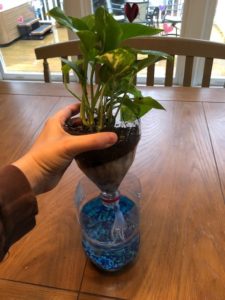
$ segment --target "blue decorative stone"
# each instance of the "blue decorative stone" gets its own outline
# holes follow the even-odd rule
[[[120,269],[132,261],[133,261],[137,254],[140,242],[139,225],[139,215],[138,208],[134,202],[125,196],[120,196],[119,205],[117,203],[108,205],[104,203],[100,197],[95,198],[91,200],[86,204],[84,206],[81,211],[80,218],[83,234],[82,244],[86,254],[91,260],[95,264],[101,269],[109,271],[115,271]],[[119,215],[122,213],[123,222],[125,224],[122,237],[116,234],[112,236],[112,229],[114,225],[118,209],[120,210]]]

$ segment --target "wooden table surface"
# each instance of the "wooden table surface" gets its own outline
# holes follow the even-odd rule
[[[82,174],[73,162],[56,188],[50,192],[38,197],[39,209],[36,227],[12,247],[8,255],[0,265],[0,299],[40,300],[45,299],[82,300],[132,299],[143,300],[225,300],[225,209],[224,205],[225,185],[225,88],[156,88],[144,87],[143,92],[155,97],[166,107],[166,111],[152,111],[142,119],[142,138],[139,145],[135,161],[130,170],[140,178],[143,191],[141,217],[141,246],[138,258],[132,265],[117,273],[106,273],[98,270],[87,260],[82,250],[79,228],[76,218],[73,200],[76,183]],[[29,148],[43,125],[46,118],[73,100],[64,89],[63,84],[50,84],[18,82],[0,82],[0,164],[4,165],[15,160]],[[73,83],[73,89],[78,87]]]

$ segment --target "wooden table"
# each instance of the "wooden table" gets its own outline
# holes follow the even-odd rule
[[[119,299],[158,300],[225,300],[225,209],[224,205],[225,183],[225,89],[189,88],[156,88],[144,87],[143,93],[152,95],[166,107],[166,112],[154,110],[144,117],[142,124],[142,138],[139,145],[135,161],[131,169],[141,180],[143,191],[141,221],[141,233],[142,237],[140,253],[134,264],[117,273],[104,273],[95,268],[86,258],[82,250],[80,242],[79,227],[76,221],[73,197],[76,182],[82,175],[74,163],[69,167],[59,185],[52,191],[38,197],[39,209],[36,227],[10,249],[10,253],[0,265],[0,299],[29,299],[96,300]],[[73,101],[61,84],[21,83],[0,82],[0,120],[1,124],[0,139],[0,165],[12,162],[25,152],[32,143],[46,119],[60,108]]]

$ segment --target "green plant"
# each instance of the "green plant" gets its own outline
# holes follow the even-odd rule
[[[80,49],[82,54],[82,58],[75,61],[71,61],[63,59],[64,65],[61,69],[66,76],[71,69],[75,72],[79,79],[82,89],[82,95],[77,95],[71,90],[65,81],[65,85],[69,92],[81,102],[80,115],[83,125],[91,131],[100,131],[105,128],[110,128],[114,126],[118,113],[123,121],[131,121],[141,117],[152,108],[163,109],[162,105],[150,97],[143,97],[141,93],[134,84],[135,75],[144,68],[158,61],[169,57],[167,54],[155,51],[142,51],[124,46],[123,42],[128,39],[133,37],[158,34],[161,30],[140,24],[128,23],[118,23],[104,8],[99,7],[93,15],[89,15],[80,19],[67,16],[60,8],[54,8],[48,12],[58,23],[68,28],[77,34],[80,40]],[[95,85],[94,80],[94,76],[97,65],[100,65],[99,72],[99,83]],[[145,58],[137,59],[137,54],[144,54]],[[90,79],[88,79],[88,70],[90,70]]]

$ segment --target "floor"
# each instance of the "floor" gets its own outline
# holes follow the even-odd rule
[[[48,34],[43,40],[18,40],[14,42],[9,46],[0,48],[0,55],[2,56],[4,64],[4,68],[5,72],[9,73],[16,72],[24,72],[28,73],[33,72],[37,72],[42,73],[43,69],[42,60],[36,60],[35,56],[34,49],[38,47],[59,42],[67,41],[68,39],[67,30],[64,28],[59,28],[53,27],[53,33]],[[61,68],[61,63],[59,58],[54,59],[49,59],[49,62],[52,72],[60,72]]]

